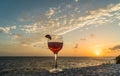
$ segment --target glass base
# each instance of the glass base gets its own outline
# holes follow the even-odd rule
[[[63,71],[63,70],[59,68],[55,68],[48,71],[52,73],[57,73]]]

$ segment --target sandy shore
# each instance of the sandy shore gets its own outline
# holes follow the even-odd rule
[[[47,71],[40,72],[38,71],[29,71],[23,72],[25,71],[20,72],[16,71],[4,71],[0,72],[0,76],[120,76],[120,64],[104,64],[106,65],[94,66],[81,68],[69,69],[64,69],[64,71],[57,73],[50,73]]]

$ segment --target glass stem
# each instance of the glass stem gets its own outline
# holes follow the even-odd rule
[[[57,68],[57,54],[55,54],[55,66],[54,66],[56,70]]]

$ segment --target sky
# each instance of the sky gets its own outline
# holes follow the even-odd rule
[[[49,35],[55,34],[64,36],[63,37],[63,47],[61,51],[59,52],[59,56],[116,56],[120,55],[120,4],[120,0],[0,0],[0,56],[53,56],[53,53],[48,49],[47,44],[47,40],[45,37],[46,34],[51,34]]]

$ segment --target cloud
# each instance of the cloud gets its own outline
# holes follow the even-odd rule
[[[0,27],[0,32],[8,33],[10,29],[9,27]]]
[[[79,40],[85,41],[86,39],[87,38],[82,38]]]
[[[73,1],[78,2],[80,0],[75,0]]]
[[[36,33],[38,28],[38,26],[37,25],[39,24],[33,24],[31,25],[24,25],[21,30],[25,31],[27,33]]]
[[[57,8],[49,8],[49,9],[44,15],[44,13],[42,14],[43,18],[42,20],[38,18],[39,19],[35,22],[31,24],[27,25],[23,25],[23,30],[27,32],[32,33],[39,32],[45,30],[48,32],[50,32],[50,31],[56,34],[65,34],[73,30],[75,30],[82,27],[90,25],[94,26],[93,25],[97,26],[102,25],[108,23],[110,23],[116,20],[117,19],[119,19],[120,13],[119,14],[120,8],[120,3],[119,3],[115,5],[111,4],[105,7],[106,8],[95,9],[97,10],[88,11],[86,15],[84,16],[78,16],[77,18],[75,17],[77,12],[81,10],[78,7],[72,7],[71,10],[72,10],[74,11],[74,12],[75,13],[65,12],[70,9],[67,8],[60,9],[62,8],[58,7],[60,8],[55,7]],[[54,18],[49,18],[49,16],[53,16],[51,15],[55,15]],[[66,5],[66,7],[69,6],[73,6],[71,5]],[[55,11],[61,11],[60,13]],[[77,11],[75,11],[73,10],[76,10]],[[77,10],[76,9],[77,8]]]
[[[120,23],[118,23],[118,26],[120,26]]]
[[[62,35],[70,32],[74,30],[78,29],[82,27],[91,26],[104,26],[105,24],[114,22],[116,20],[120,20],[120,18],[117,16],[120,16],[120,3],[119,3],[115,5],[111,4],[103,8],[98,9],[89,11],[85,14],[87,15],[81,16],[77,14],[81,13],[78,11],[80,11],[79,7],[77,7],[70,5],[68,6],[67,4],[67,8],[65,5],[65,8],[58,7],[54,8],[49,8],[49,10],[48,10],[44,13],[39,16],[41,18],[35,17],[34,17],[36,21],[30,24],[24,25],[23,25],[20,27],[21,31],[26,33],[27,34],[29,33],[30,35],[31,36],[27,37],[28,35],[26,35],[20,38],[19,40],[21,44],[30,45],[36,46],[40,44],[45,44],[41,42],[44,41],[44,36],[47,34],[57,34]],[[11,29],[8,29],[4,28],[4,31],[2,27],[2,31],[10,32],[8,31]],[[91,37],[94,37],[94,35],[91,35]],[[14,37],[17,38],[17,36]],[[56,11],[61,11],[59,12]],[[75,12],[72,12],[73,11]]]
[[[12,37],[12,39],[16,40],[21,38],[23,36],[20,34],[13,34]]]
[[[90,34],[90,36],[91,38],[95,38],[95,34]]]
[[[115,51],[120,51],[120,45],[117,45],[111,48],[108,49]]]
[[[72,24],[68,26],[63,26],[65,27],[66,30],[61,33],[62,34],[68,33],[69,32],[73,30],[75,30],[81,27],[83,27],[89,25],[99,25],[97,26],[102,25],[108,23],[110,23],[118,19],[118,17],[117,19],[118,15],[120,15],[119,11],[120,13],[120,2],[119,4],[109,6],[111,5],[109,5],[105,8],[101,8],[93,11],[89,11],[88,14],[88,15],[81,17],[76,18],[78,19],[73,18],[73,20],[72,18],[73,22],[70,21],[71,19],[68,21],[68,25],[70,23]],[[66,29],[66,27],[68,27],[68,29]],[[58,30],[61,29],[60,27]]]
[[[98,26],[101,25],[108,23],[110,23],[116,20],[116,19],[120,19],[116,17],[118,17],[119,14],[120,16],[119,10],[120,12],[120,5],[119,3],[115,5],[113,5],[111,4],[107,6],[104,8],[96,9],[98,10],[88,11],[88,13],[84,16],[78,16],[77,18],[73,16],[75,16],[75,13],[66,14],[64,15],[60,15],[63,13],[65,13],[68,8],[64,8],[64,10],[62,10],[55,8],[51,8],[46,12],[48,13],[44,13],[47,15],[43,15],[45,19],[41,20],[42,21],[38,20],[40,22],[31,23],[33,24],[26,25],[22,28],[24,28],[23,30],[30,33],[43,32],[43,30],[47,32],[51,32],[57,34],[65,34],[69,32],[85,26],[92,25]],[[56,17],[52,18],[53,17],[49,18],[49,16],[53,16],[51,15],[56,15]],[[55,13],[55,10],[59,11],[59,10],[61,11],[61,14],[60,13],[58,12]],[[77,7],[73,8],[73,7],[70,9],[74,11],[76,8]],[[80,10],[75,11],[77,12]],[[71,6],[70,4],[69,6]],[[72,14],[74,15],[71,15]]]
[[[18,40],[20,45],[24,46],[28,46],[35,47],[47,48],[47,40],[46,42],[44,38],[41,39],[37,38],[19,38]]]
[[[8,28],[15,30],[13,29],[16,29],[16,26],[15,25]]]
[[[30,15],[31,16],[27,15],[24,15],[22,16],[17,20],[21,22],[27,22],[36,20],[35,19],[35,17]]]
[[[16,26],[11,26],[9,27],[0,27],[0,32],[9,33],[10,30],[16,29]]]
[[[46,12],[47,17],[48,16],[52,16],[55,12],[56,11],[52,8],[50,8],[49,11]]]
[[[66,8],[72,8],[72,5],[68,4],[67,6],[66,4]]]

